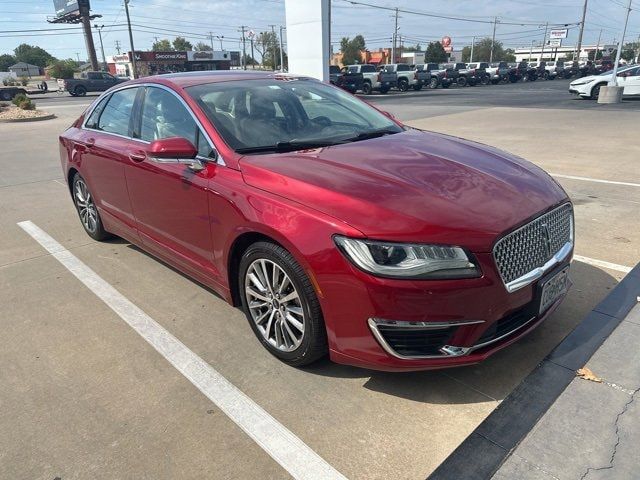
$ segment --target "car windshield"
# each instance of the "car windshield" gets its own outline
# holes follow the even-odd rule
[[[230,147],[240,153],[255,153],[304,149],[357,141],[379,136],[401,132],[402,128],[389,118],[348,93],[317,81],[306,79],[266,79],[210,83],[186,88],[188,92],[200,106],[216,129]]]

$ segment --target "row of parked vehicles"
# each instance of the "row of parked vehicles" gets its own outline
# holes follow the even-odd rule
[[[551,62],[539,62],[531,63],[524,61],[519,63],[499,62],[492,63],[484,62],[462,63],[428,63],[412,65],[406,64],[387,64],[377,67],[371,64],[348,65],[344,67],[330,66],[330,78],[332,83],[353,93],[360,92],[366,95],[376,92],[385,93],[393,89],[405,92],[411,89],[418,91],[424,88],[448,88],[454,85],[460,87],[504,83],[515,83],[521,81],[551,80],[558,78],[582,77],[602,73],[612,68],[612,63],[604,61],[596,65],[591,62],[581,63],[558,60]]]

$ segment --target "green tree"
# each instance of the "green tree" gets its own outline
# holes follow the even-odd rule
[[[476,61],[483,61],[488,62],[491,57],[492,40],[491,37],[486,37],[474,43],[473,60]],[[493,61],[500,61],[515,62],[515,53],[513,49],[504,49],[502,42],[496,40],[493,44]],[[462,61],[466,62],[470,61],[471,46],[465,46],[462,50]]]
[[[341,41],[341,51],[343,55],[342,60],[343,65],[348,65],[360,63],[362,60],[361,53],[365,48],[365,38],[361,35],[356,35],[352,40],[348,37],[343,37]]]
[[[173,51],[174,49],[171,43],[168,39],[161,39],[153,43],[152,48],[153,51]]]
[[[631,42],[623,45],[621,57],[629,62],[634,60],[640,44],[639,42]]]
[[[515,50],[510,48],[507,48],[502,51],[497,60],[509,62],[514,62],[516,61]],[[495,58],[495,54],[494,52],[494,56]]]
[[[273,69],[280,68],[280,44],[277,36],[274,32],[266,31],[261,33],[254,39],[254,48],[262,58],[262,64],[264,67]],[[286,52],[283,52],[283,56],[285,63],[285,67],[287,64],[287,57]]]
[[[8,68],[16,63],[16,61],[15,57],[9,54],[2,54],[4,55],[0,55],[0,72],[4,72],[8,71]]]
[[[403,46],[402,49],[403,52],[421,52],[422,50],[422,48],[420,44],[419,43],[414,46]]]
[[[196,51],[212,51],[212,49],[210,45],[203,42],[199,42],[195,44],[194,49]]]
[[[78,71],[77,62],[71,59],[55,61],[50,64],[50,68],[49,73],[53,78],[73,78],[75,73]]]
[[[174,39],[173,44],[173,48],[177,51],[191,51],[193,48],[192,44],[183,37],[179,36]]]
[[[434,62],[434,63],[447,61],[448,57],[447,53],[445,52],[444,48],[440,42],[430,42],[425,52],[425,62]]]
[[[23,62],[35,65],[39,67],[43,68],[56,59],[45,50],[40,47],[26,44],[21,44],[14,50],[16,62]]]

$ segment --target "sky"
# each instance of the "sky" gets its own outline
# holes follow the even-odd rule
[[[528,47],[543,40],[545,22],[555,25],[575,24],[581,20],[583,0],[544,0],[540,2],[523,0],[361,0],[362,3],[407,10],[399,14],[398,31],[406,45],[425,44],[449,35],[456,50],[470,44],[472,37],[492,36],[493,18],[498,17],[496,36],[507,47]],[[184,36],[194,44],[200,41],[209,42],[209,31],[213,36],[215,49],[220,49],[221,41],[225,50],[240,50],[239,26],[243,25],[256,33],[285,25],[285,0],[130,0],[130,9],[134,31],[135,50],[149,50],[155,37],[173,39],[176,35]],[[11,53],[20,42],[40,46],[59,58],[88,58],[80,27],[71,25],[52,25],[46,22],[54,13],[53,0],[0,0],[0,54]],[[354,4],[346,0],[332,0],[332,42],[334,50],[338,52],[340,39],[345,36],[363,35],[368,48],[390,47],[394,24],[393,11]],[[609,44],[620,37],[628,0],[589,0],[583,43],[595,44],[601,31],[603,44]],[[103,26],[102,35],[106,56],[116,54],[116,42],[120,43],[122,51],[130,50],[125,24],[126,19],[122,0],[91,0],[92,13],[103,15],[93,22]],[[637,41],[640,34],[640,0],[634,0],[625,41]],[[563,45],[576,44],[579,29],[574,25]],[[93,32],[99,60],[100,55],[98,34]],[[452,18],[433,18],[429,13]]]

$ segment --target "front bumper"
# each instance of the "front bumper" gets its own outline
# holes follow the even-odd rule
[[[483,273],[481,278],[439,281],[412,281],[377,278],[360,271],[343,259],[346,268],[343,275],[333,276],[329,282],[320,274],[318,278],[322,291],[321,301],[327,325],[331,359],[335,362],[379,370],[392,371],[426,370],[474,364],[516,341],[544,321],[561,302],[564,296],[539,315],[536,310],[539,292],[537,281],[509,294],[496,269],[492,254],[475,254]],[[410,328],[426,328],[436,335],[432,352],[422,351],[420,355],[404,355],[390,345],[382,331],[387,321],[404,324]],[[560,264],[546,273],[543,280],[567,266],[572,252]],[[404,342],[404,337],[395,340]]]
[[[585,88],[586,84],[585,85],[573,86],[569,85],[569,93],[577,95],[582,97],[586,97],[590,96],[590,92]]]

